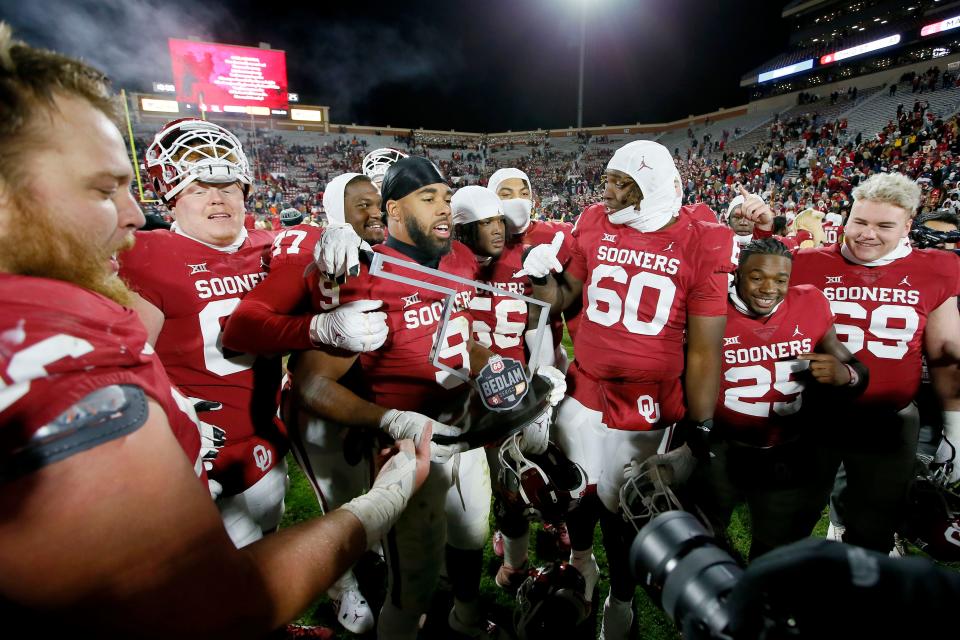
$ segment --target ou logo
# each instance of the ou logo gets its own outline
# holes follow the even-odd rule
[[[659,403],[655,402],[651,396],[647,395],[640,395],[637,400],[638,413],[651,425],[655,424],[659,421],[660,415],[660,410]]]
[[[256,465],[262,472],[266,472],[271,467],[273,454],[272,451],[263,446],[258,444],[253,448],[253,458]]]

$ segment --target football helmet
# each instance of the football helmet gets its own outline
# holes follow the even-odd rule
[[[564,520],[566,513],[578,505],[587,488],[587,477],[582,467],[568,459],[555,444],[549,443],[545,452],[541,454],[523,454],[519,444],[519,434],[515,434],[504,441],[499,450],[499,480],[503,499],[511,508],[522,512],[528,518],[552,523]]]
[[[915,480],[908,494],[907,514],[902,529],[901,536],[938,561],[947,562],[960,562],[960,495],[940,482],[936,476],[920,475]]]
[[[668,511],[683,510],[682,505],[671,487],[671,478],[673,478],[673,469],[668,461],[664,461],[665,456],[652,456],[638,465],[636,473],[628,475],[620,491],[620,503],[624,519],[635,527],[638,532],[655,516]]]
[[[918,248],[941,248],[946,243],[955,243],[960,242],[960,231],[938,231],[926,226],[925,223],[931,220],[945,220],[949,222],[951,217],[956,218],[950,211],[940,210],[919,214],[914,217],[909,237]]]
[[[246,195],[252,182],[249,164],[238,138],[228,130],[214,123],[194,118],[184,118],[167,123],[156,135],[145,153],[145,166],[155,192],[169,205],[183,189],[195,180],[216,184],[242,183]]]
[[[390,148],[378,148],[365,155],[362,161],[361,170],[379,189],[388,168],[400,159],[408,157],[408,155],[398,150]]]
[[[535,640],[570,636],[572,630],[587,618],[590,606],[585,597],[585,580],[578,570],[566,562],[556,561],[546,566],[530,571],[529,575],[519,588],[517,594],[518,605],[514,614],[515,628],[520,640]]]

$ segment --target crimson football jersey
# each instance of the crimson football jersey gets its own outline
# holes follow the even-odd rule
[[[848,262],[842,255],[838,244],[830,247],[800,251],[795,256],[791,281],[795,284],[811,284],[823,291],[837,320],[835,327],[838,336],[852,354],[868,368],[870,375],[868,388],[856,403],[901,409],[914,398],[920,381],[922,340],[928,316],[947,299],[956,295],[960,284],[960,259],[952,252],[936,250],[915,250],[885,266],[867,267]]]
[[[245,297],[227,320],[222,343],[229,348],[250,353],[282,353],[312,349],[314,345],[310,338],[310,323],[314,315],[305,271],[313,262],[313,248],[322,236],[323,229],[311,225],[301,224],[281,231],[265,250],[262,261],[263,269],[270,275]]]
[[[796,426],[792,419],[801,408],[805,380],[796,374],[809,369],[809,362],[795,358],[800,354],[813,352],[833,324],[833,316],[828,302],[821,291],[810,285],[790,286],[785,297],[771,315],[759,317],[744,314],[728,301],[728,318],[723,341],[721,385],[714,419],[717,427],[734,440],[760,447],[774,446],[791,437],[790,429]]]
[[[683,344],[688,315],[725,317],[728,274],[735,269],[739,251],[730,228],[700,221],[690,214],[691,207],[682,207],[677,220],[666,229],[644,233],[625,225],[611,224],[602,203],[585,209],[576,227],[574,255],[568,270],[571,276],[583,282],[583,312],[574,343],[576,359],[570,379],[571,394],[586,406],[604,412],[607,425],[617,429],[649,429],[657,421],[672,421],[682,417],[682,397],[675,386],[684,368]],[[639,397],[660,397],[658,410],[648,407],[637,412],[637,399],[615,391],[614,386],[628,383],[656,385]],[[596,385],[587,381],[600,381],[604,387],[601,398],[596,398]]]
[[[223,252],[171,231],[157,230],[136,233],[136,247],[121,256],[121,276],[145,299],[164,313],[164,323],[154,348],[172,380],[187,396],[222,403],[222,409],[202,413],[201,419],[226,431],[226,444],[214,462],[210,475],[223,485],[225,496],[238,493],[253,485],[281,460],[286,450],[286,438],[276,416],[281,370],[279,359],[260,358],[223,349],[221,336],[224,322],[241,301],[265,276],[261,261],[264,251],[273,242],[274,233],[263,230],[252,231],[236,252]]]
[[[524,337],[528,315],[527,304],[521,300],[495,295],[485,290],[478,290],[470,302],[470,309],[473,322],[473,335],[477,343],[504,357],[513,358],[525,364]],[[484,283],[505,291],[530,296],[533,289],[527,276],[514,278],[513,274],[522,269],[523,246],[519,244],[508,244],[499,256],[486,265],[481,265],[476,279]]]
[[[200,453],[200,439],[197,425],[180,407],[175,392],[160,362],[147,342],[147,334],[136,313],[96,293],[62,281],[0,273],[0,361],[0,464],[9,455],[27,445],[36,432],[93,391],[112,385],[135,385],[162,407],[173,432],[199,477],[205,479]]]
[[[431,361],[431,354],[446,295],[425,288],[371,275],[367,264],[361,264],[361,271],[358,277],[348,279],[344,285],[335,285],[323,280],[315,270],[307,279],[315,311],[329,310],[348,302],[366,299],[381,300],[383,304],[379,310],[386,313],[389,332],[386,342],[379,350],[360,354],[360,361],[368,388],[360,393],[381,406],[404,410],[424,411],[424,406],[443,397],[449,391],[464,383],[459,377],[434,366]],[[468,347],[470,327],[469,301],[475,293],[474,287],[430,276],[387,263],[384,271],[456,290],[455,299],[445,343],[441,346],[440,362],[464,375],[469,375],[470,365]],[[454,241],[450,252],[441,258],[438,269],[449,274],[472,280],[477,280],[477,258],[465,244]],[[414,260],[383,243],[374,247],[374,251],[407,262]],[[467,321],[454,322],[457,317]]]

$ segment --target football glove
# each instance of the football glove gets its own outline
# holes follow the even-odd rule
[[[960,443],[960,411],[943,411],[943,435],[934,458],[934,464],[942,466],[942,472],[945,482],[949,485],[960,481],[960,461],[957,457],[957,447]]]
[[[661,467],[661,474],[665,482],[671,486],[683,485],[691,476],[697,464],[689,445],[685,444],[680,447],[662,454],[653,455],[642,461],[632,459],[624,468],[624,478],[628,480],[637,477],[644,471],[644,467],[655,465]]]
[[[381,417],[380,428],[388,434],[395,440],[410,439],[414,440],[415,445],[419,446],[421,435],[427,423],[432,423],[433,435],[456,436],[462,432],[459,428],[447,425],[431,419],[424,415],[415,412],[390,409]],[[441,463],[446,462],[456,454],[467,450],[467,445],[463,443],[455,443],[442,445],[431,441],[431,461]]]
[[[359,274],[359,253],[360,249],[371,250],[370,246],[359,237],[351,225],[346,223],[335,223],[326,227],[320,241],[314,246],[314,261],[321,274],[329,280],[342,283],[349,276],[355,276]]]
[[[342,305],[331,311],[313,316],[310,325],[310,339],[316,346],[327,345],[354,352],[364,352],[376,350],[383,345],[388,335],[387,317],[386,313],[373,310],[380,308],[383,303],[379,300],[356,300]]]
[[[563,242],[564,234],[557,231],[551,243],[536,246],[529,250],[523,261],[522,269],[512,275],[516,277],[527,276],[533,278],[544,278],[551,272],[562,272],[563,268],[557,257]]]
[[[414,452],[399,449],[382,467],[369,490],[364,494],[344,504],[341,508],[352,513],[359,519],[365,530],[368,549],[384,537],[400,516],[416,489],[417,471],[417,460]]]
[[[549,442],[549,434],[553,410],[552,406],[547,408],[529,424],[522,429],[518,444],[522,453],[533,454],[543,454],[547,449]]]
[[[558,369],[552,366],[542,366],[537,369],[537,374],[547,380],[551,384],[551,389],[547,396],[548,403],[551,408],[556,407],[563,399],[565,395],[567,387],[564,374]]]

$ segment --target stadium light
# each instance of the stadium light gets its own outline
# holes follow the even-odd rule
[[[584,75],[585,43],[586,31],[585,31],[587,0],[580,0],[580,40],[579,63],[578,99],[577,118],[577,128],[582,130],[583,120],[583,97]]]

